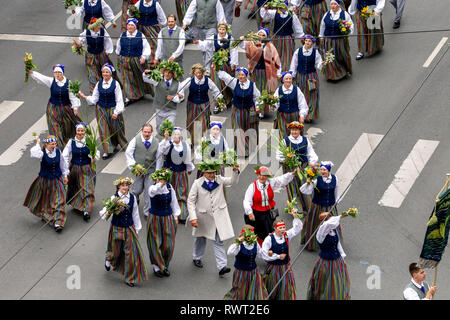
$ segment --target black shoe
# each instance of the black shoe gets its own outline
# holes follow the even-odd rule
[[[400,21],[394,21],[393,28],[394,29],[396,29],[400,27]]]
[[[203,268],[203,265],[201,260],[193,260],[194,265],[199,268]]]
[[[124,283],[130,287],[134,287],[135,285],[134,284],[129,282],[126,282]]]
[[[105,260],[105,267],[106,271],[110,271],[111,267],[109,266],[107,266],[106,261],[108,260]]]
[[[178,222],[179,224],[183,224],[183,226],[186,222],[187,221],[183,219],[179,219]]]
[[[156,271],[154,271],[155,276],[160,277],[158,278],[163,278],[165,276],[163,272],[160,270]]]
[[[169,277],[170,275],[170,273],[168,269],[167,268],[162,271],[162,272],[164,276]]]
[[[219,275],[221,276],[225,274],[230,272],[232,270],[228,267],[226,266],[219,271]]]
[[[364,54],[360,52],[359,52],[356,57],[356,60],[360,60],[364,58]]]
[[[83,219],[84,221],[88,222],[90,219],[90,214],[88,212],[84,212]]]
[[[109,158],[110,158],[111,154],[105,153],[102,155],[102,159],[105,160]]]
[[[56,232],[59,233],[63,230],[63,227],[58,225],[59,226],[56,226],[54,227]]]

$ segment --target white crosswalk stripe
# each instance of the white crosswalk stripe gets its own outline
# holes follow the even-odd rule
[[[20,107],[23,103],[23,101],[10,101],[4,100],[0,105],[0,124],[5,120]]]

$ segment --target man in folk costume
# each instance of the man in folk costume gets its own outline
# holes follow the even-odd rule
[[[144,124],[140,134],[133,138],[128,145],[125,154],[128,168],[131,170],[136,164],[142,165],[146,170],[146,174],[137,176],[135,181],[131,189],[131,191],[135,196],[138,202],[140,194],[144,192],[144,215],[147,216],[150,205],[150,200],[147,194],[148,191],[153,182],[150,176],[157,170],[161,169],[163,165],[161,148],[159,146],[159,141],[157,137],[152,135],[153,131],[152,125],[148,124]]]
[[[409,266],[409,271],[412,278],[408,285],[404,288],[403,295],[404,300],[429,300],[433,297],[437,290],[437,286],[431,286],[425,281],[426,277],[426,273],[424,269],[420,267],[417,263],[411,263]]]
[[[167,26],[161,29],[161,30],[158,34],[158,38],[156,51],[155,56],[153,61],[154,65],[158,65],[160,61],[173,61],[177,62],[180,66],[180,68],[183,68],[182,63],[184,50],[186,41],[185,40],[185,33],[183,29],[177,26],[177,20],[175,15],[171,14],[167,16]]]
[[[83,29],[86,29],[91,22],[90,22],[92,18],[98,18],[96,19],[102,18],[107,21],[112,23],[114,28],[116,27],[114,20],[115,16],[110,6],[103,0],[84,0],[83,5],[75,9],[75,15],[78,16],[85,14],[83,20]]]
[[[201,260],[205,252],[207,239],[213,241],[217,267],[220,276],[231,271],[227,264],[227,257],[223,242],[228,239],[234,237],[234,233],[223,190],[224,186],[230,186],[238,182],[239,173],[238,166],[233,167],[232,177],[224,177],[215,174],[220,168],[220,162],[204,162],[199,164],[199,168],[203,173],[203,177],[196,179],[191,187],[187,201],[189,214],[189,219],[193,228],[194,245],[193,256],[193,262],[196,267],[202,268],[203,264]]]

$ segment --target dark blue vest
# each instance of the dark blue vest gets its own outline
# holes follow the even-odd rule
[[[245,248],[245,247],[242,243],[240,246],[240,251],[236,256],[234,266],[237,269],[246,271],[250,271],[254,270],[257,266],[255,261],[257,253],[257,245],[255,242],[253,249],[249,250]]]
[[[335,20],[331,20],[331,14],[329,11],[325,16],[324,20],[325,26],[324,36],[342,36],[339,25],[339,19]],[[345,20],[345,14],[344,10],[341,10],[340,17],[341,20]]]
[[[62,172],[60,168],[60,161],[61,153],[59,149],[56,149],[56,155],[54,158],[50,158],[47,154],[46,150],[43,150],[43,157],[41,161],[39,176],[44,177],[42,178],[53,179],[58,178],[62,176]]]
[[[306,137],[303,137],[303,138],[302,142],[298,144],[292,143],[288,137],[285,137],[284,139],[287,146],[291,145],[295,152],[298,158],[301,162],[302,164],[306,164],[308,162],[307,153],[308,142]]]
[[[319,243],[320,250],[319,255],[322,259],[329,260],[335,260],[339,258],[340,254],[337,247],[339,240],[338,234],[337,230],[334,230],[336,235],[332,236],[329,234],[327,235],[322,243]]]
[[[364,7],[369,6],[376,5],[376,0],[358,0],[357,3],[357,7],[358,11],[361,11]]]
[[[298,60],[297,71],[298,73],[307,74],[311,73],[316,71],[315,63],[316,53],[317,51],[314,47],[310,56],[305,56],[303,53],[303,48],[299,48],[298,53]]]
[[[121,48],[120,54],[121,56],[132,57],[139,57],[141,56],[143,51],[142,38],[142,33],[138,30],[137,33],[135,37],[130,37],[129,39],[126,35],[126,32],[122,33],[120,40],[120,44]]]
[[[215,52],[219,51],[221,49],[227,50],[230,46],[231,36],[229,35],[228,34],[228,38],[229,42],[222,45],[218,42],[218,36],[216,33],[214,36],[214,44]]]
[[[115,94],[116,82],[113,78],[112,81],[112,85],[107,89],[103,89],[103,79],[101,79],[98,83],[99,98],[98,103],[99,106],[105,108],[114,108],[116,105]]]
[[[140,3],[139,9],[140,13],[139,24],[143,26],[153,26],[158,24],[156,6],[156,0],[153,0],[153,4],[152,5],[148,7],[144,6],[144,0],[141,0]]]
[[[57,85],[56,80],[57,79],[54,79],[50,88],[50,93],[51,95],[49,101],[51,103],[54,105],[61,106],[70,105],[71,103],[69,97],[69,91],[68,89],[69,79],[66,78],[66,83],[61,87]]]
[[[88,147],[86,146],[79,148],[76,145],[75,138],[73,138],[71,143],[72,153],[71,163],[77,165],[84,166],[82,165],[87,165],[91,163],[91,159],[89,156],[90,152]]]
[[[326,0],[302,0],[306,3],[305,4],[310,6],[319,4],[325,1]]]
[[[103,52],[104,48],[104,36],[105,32],[103,28],[101,28],[100,31],[100,35],[95,38],[91,37],[91,31],[88,29],[86,29],[86,33],[87,47],[88,52],[92,54],[98,54]]]
[[[156,195],[152,198],[150,198],[150,206],[149,213],[159,216],[168,216],[172,214],[171,202],[172,200],[171,188],[170,184],[165,185],[167,186],[168,191],[170,192],[166,194],[160,194]]]
[[[292,13],[290,14],[288,13],[287,17],[283,18],[281,16],[278,12],[275,14],[274,25],[273,29],[275,34],[279,36],[290,36],[294,34],[293,23],[293,19],[291,15]]]
[[[193,76],[191,80],[190,86],[189,89],[188,101],[189,101],[196,104],[201,104],[208,103],[209,101],[208,90],[209,90],[208,81],[208,77],[204,77],[204,83],[200,85],[195,84],[195,76]]]
[[[111,223],[115,226],[125,228],[133,226],[134,223],[132,215],[134,203],[134,195],[130,193],[129,194],[130,200],[128,206],[128,208],[124,210],[121,214],[117,215],[113,215]],[[118,197],[120,195],[116,194],[117,198]]]
[[[336,177],[333,175],[331,175],[332,180],[329,184],[324,182],[322,177],[318,177],[317,180],[317,185],[314,191],[312,202],[321,206],[329,207],[334,205],[336,201],[335,199]]]
[[[89,24],[92,17],[98,18],[102,18],[102,7],[101,0],[97,0],[97,2],[95,6],[91,6],[88,4],[89,0],[85,0],[84,3],[84,13],[85,11],[84,21]]]
[[[271,239],[272,245],[270,249],[271,250],[275,253],[279,255],[282,254],[287,254],[287,256],[282,260],[279,259],[274,261],[270,261],[268,262],[269,264],[280,265],[284,265],[288,263],[289,261],[289,252],[288,245],[286,241],[282,244],[278,244],[273,234],[270,235]]]
[[[255,69],[265,69],[264,54],[264,50],[263,48],[262,53],[259,60],[258,61],[257,66],[256,64]]]
[[[283,93],[282,86],[279,87],[278,92],[279,96],[281,96],[279,103],[280,103],[278,110],[279,112],[288,113],[292,113],[298,111],[299,111],[298,106],[298,99],[297,86],[293,85],[293,89],[291,93],[287,95]]]
[[[266,4],[267,1],[267,3],[271,0],[257,0],[257,4],[258,8],[259,8]],[[260,12],[256,13],[259,14],[259,13]]]
[[[172,171],[177,172],[181,172],[186,170],[186,165],[184,162],[186,158],[187,155],[184,154],[183,150],[177,153],[174,149],[174,145],[171,141],[170,144],[170,148],[165,160],[164,165],[164,167],[169,169]],[[176,156],[177,158],[177,162],[182,162],[178,164],[177,164],[173,162],[172,157],[172,156]],[[180,142],[183,144],[186,142]]]
[[[253,95],[253,88],[254,86],[252,81],[250,81],[250,85],[248,89],[244,90],[245,89],[241,89],[240,83],[238,80],[237,83],[233,91],[233,98],[232,102],[235,107],[239,109],[249,109],[254,106]]]

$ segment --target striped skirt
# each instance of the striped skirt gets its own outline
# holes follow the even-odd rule
[[[175,0],[176,9],[179,23],[182,24],[185,14],[190,4],[191,0]]]
[[[121,25],[121,32],[123,32],[127,31],[126,25],[127,25],[128,14],[127,14],[129,6],[130,5],[132,5],[132,1],[130,0],[122,0],[122,6]]]
[[[118,115],[117,119],[112,118],[114,108],[103,108],[98,105],[96,107],[96,115],[100,138],[105,153],[112,153],[115,147],[119,146],[124,150],[128,142],[125,135],[125,127],[122,113]]]
[[[118,227],[111,225],[109,233],[106,255],[106,260],[110,262],[112,269],[124,275],[125,281],[134,284],[147,280],[147,271],[141,247],[139,243],[138,236],[133,227]]]
[[[145,93],[151,93],[154,91],[150,90],[150,86],[144,82],[142,78],[142,74],[145,70],[145,66],[141,65],[138,57],[127,57],[118,55],[118,67],[120,74],[120,79],[123,86],[123,92],[124,96],[131,100],[139,99],[143,97]]]
[[[371,56],[377,52],[382,50],[384,43],[384,31],[383,27],[381,13],[380,16],[380,29],[369,29],[367,26],[367,21],[361,15],[358,10],[355,15],[356,15],[356,25],[358,32],[357,40],[358,46],[358,51],[363,53],[367,56]],[[369,18],[369,23],[375,21],[370,19]]]
[[[57,145],[60,150],[63,150],[68,140],[76,135],[76,131],[75,127],[77,123],[81,122],[80,118],[74,114],[72,107],[69,105],[58,106],[48,102],[46,113],[47,117],[47,122],[49,134],[56,136],[57,140]]]
[[[286,187],[288,197],[288,201],[292,201],[293,198],[296,198],[299,205],[304,212],[308,212],[309,207],[308,196],[300,192],[300,187],[307,181],[303,181],[305,180],[299,178],[296,174],[294,178]],[[283,172],[284,174],[289,172],[293,172],[285,165],[283,165]],[[302,165],[303,170],[305,167],[305,165]]]
[[[245,0],[244,4],[244,8],[247,10],[249,10],[253,12],[256,10],[257,0]]]
[[[171,178],[171,184],[173,187],[176,194],[178,203],[181,211],[179,218],[181,220],[186,220],[188,215],[187,204],[187,200],[189,185],[187,171],[178,172],[174,171]]]
[[[295,80],[297,85],[301,90],[304,95],[309,108],[308,117],[304,120],[317,120],[319,117],[319,79],[317,71],[307,74],[297,73]],[[316,89],[310,91],[308,85],[308,80],[315,81],[316,85]]]
[[[224,98],[227,103],[231,102],[233,95],[232,91],[229,87],[225,85],[225,82],[221,80],[218,76],[218,71],[224,71],[233,76],[234,76],[231,71],[231,66],[228,62],[219,69],[213,71],[211,67],[211,71],[210,69],[211,80],[215,83],[219,90],[222,94]]]
[[[65,212],[65,194],[64,185],[62,177],[55,179],[49,179],[38,176],[31,185],[29,189],[23,204],[24,206],[28,207],[31,213],[43,219],[47,222],[57,224],[63,227],[65,224],[67,218]]]
[[[173,215],[165,216],[159,216],[152,214],[148,214],[147,231],[147,248],[148,246],[150,260],[152,264],[157,266],[161,270],[167,269],[173,255],[175,244],[175,238],[177,229],[177,225]]]
[[[92,164],[85,165],[81,166],[82,165],[71,164],[70,170],[68,186],[66,198],[67,198],[67,204],[72,206],[75,209],[79,210],[83,212],[92,212],[94,206],[95,200],[94,190],[96,181],[95,172],[93,168]]]
[[[307,250],[311,251],[315,251],[319,250],[319,246],[316,240],[316,234],[313,233],[318,229],[320,222],[319,217],[320,213],[325,212],[329,212],[332,208],[332,206],[326,207],[321,206],[316,204],[312,202],[304,221],[303,228],[301,232],[301,244],[304,245],[309,239],[309,238],[313,237],[306,247]],[[343,243],[342,233],[340,225],[339,228],[339,240]],[[334,207],[332,211],[332,216],[337,216],[338,214],[336,207]]]
[[[250,144],[249,136],[250,132],[246,135],[247,130],[251,128],[250,115],[250,109],[240,109],[233,106],[232,116],[231,119],[231,123],[232,127],[235,132],[234,143],[234,148],[237,153],[238,158],[239,157],[244,155],[245,156],[249,155],[249,142]]]
[[[324,73],[327,80],[339,80],[343,78],[348,75],[352,75],[352,67],[350,53],[350,48],[349,44],[348,37],[342,37],[340,38],[325,38],[323,41],[323,52],[324,54],[328,51],[332,50],[332,52],[335,56],[335,60],[331,63],[324,66]]]
[[[281,62],[281,70],[286,70],[287,72],[290,68],[291,61],[295,48],[295,41],[293,35],[291,36],[282,36],[274,35],[273,40],[272,39],[273,44],[277,49]]]
[[[263,90],[266,90],[267,79],[266,78],[266,72],[265,68],[263,69],[257,69],[255,68],[251,75],[251,79],[255,84],[258,90],[262,93]],[[260,113],[264,114],[269,113],[270,109],[269,110],[269,106],[265,105],[260,109]]]
[[[303,4],[300,9],[298,15],[299,19],[301,23],[305,34],[313,35],[315,37],[319,36],[320,30],[320,25],[323,17],[328,11],[328,9],[326,1],[321,2],[321,3],[313,5],[309,5]]]
[[[267,300],[268,294],[261,275],[258,271],[258,267],[250,271],[235,269],[233,276],[232,284],[232,288],[224,295],[224,300]]]
[[[114,65],[108,56],[105,51],[104,51],[99,54],[86,53],[85,58],[85,64],[88,76],[89,86],[90,84],[90,92],[92,93],[94,89],[97,82],[102,79],[101,67],[106,63]]]
[[[326,260],[319,258],[315,265],[308,285],[307,294],[307,300],[350,300],[350,281],[346,265],[343,259],[340,257],[335,260]]]
[[[294,276],[292,269],[290,269],[276,288],[269,298],[271,300],[296,300],[296,288]],[[268,263],[266,266],[264,274],[264,282],[267,291],[269,295],[275,286],[282,277],[291,264],[289,263],[282,265],[276,265]]]
[[[187,110],[186,126],[186,130],[188,130],[190,134],[191,140],[193,143],[200,140],[204,136],[205,132],[209,129],[210,121],[210,104],[209,102],[201,104],[196,104],[187,100],[186,108]],[[201,124],[201,135],[198,131],[199,127],[198,122],[202,123]]]
[[[151,54],[149,60],[149,61],[153,61],[154,59],[157,47],[157,43],[158,35],[161,29],[162,28],[158,25],[150,26],[145,26],[139,25],[139,29],[146,37],[148,42],[149,42],[151,50]]]
[[[279,135],[280,139],[289,136],[288,124],[294,121],[300,121],[300,116],[298,110],[297,112],[287,113],[277,111],[277,115],[274,120],[274,129],[278,129],[279,131]]]

